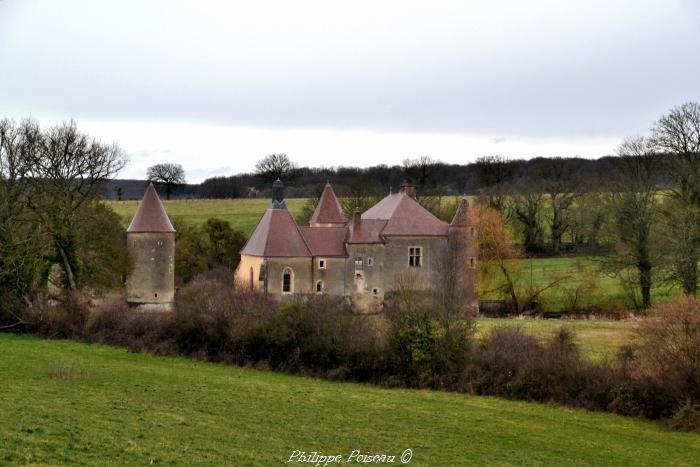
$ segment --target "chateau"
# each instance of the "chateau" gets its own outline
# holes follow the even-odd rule
[[[410,280],[412,285],[424,289],[435,288],[448,269],[453,276],[450,280],[463,298],[465,309],[472,314],[478,311],[477,278],[478,243],[475,224],[466,199],[462,199],[451,224],[441,221],[418,203],[415,198],[415,188],[407,182],[399,193],[390,194],[363,213],[356,212],[351,220],[345,218],[337,198],[330,184],[326,184],[308,226],[298,226],[285,204],[283,183],[278,179],[273,185],[272,200],[241,253],[241,260],[234,277],[238,284],[275,297],[301,293],[327,294],[349,298],[358,308],[369,309],[381,303],[386,293],[395,289],[401,282]]]
[[[381,305],[386,293],[396,289],[403,282],[410,287],[428,290],[447,286],[454,289],[461,298],[464,312],[475,314],[478,310],[477,279],[478,242],[475,222],[466,199],[462,199],[450,224],[444,223],[417,202],[413,185],[406,183],[399,193],[390,194],[363,213],[355,212],[352,219],[346,219],[331,185],[326,184],[308,226],[298,226],[285,204],[283,183],[278,179],[273,185],[272,200],[240,254],[242,258],[234,276],[236,284],[277,298],[295,294],[325,294],[349,298],[358,309],[368,310]],[[175,231],[154,188],[150,184],[127,231],[127,246],[134,260],[134,268],[126,283],[126,301],[143,309],[164,310],[170,309],[175,298],[174,275]]]

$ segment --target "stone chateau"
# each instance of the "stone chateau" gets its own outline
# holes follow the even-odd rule
[[[241,253],[241,261],[235,273],[236,284],[278,298],[294,294],[325,294],[349,298],[359,309],[369,310],[381,304],[387,292],[394,290],[404,281],[410,281],[410,286],[425,289],[440,287],[441,280],[460,290],[465,312],[474,313],[478,312],[477,278],[478,241],[475,223],[466,199],[462,199],[450,224],[440,220],[416,202],[414,186],[406,183],[399,193],[390,194],[363,213],[356,212],[351,220],[346,219],[330,183],[325,186],[308,226],[298,226],[285,204],[283,183],[278,180],[273,185],[273,198]],[[126,283],[126,300],[143,309],[170,309],[175,298],[174,277],[175,231],[154,188],[150,184],[127,231],[127,245],[134,259],[134,268]]]

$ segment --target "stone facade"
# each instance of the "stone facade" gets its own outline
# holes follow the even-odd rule
[[[350,222],[345,219],[330,185],[325,188],[309,227],[298,227],[285,207],[281,182],[277,181],[273,200],[241,254],[241,262],[236,274],[236,282],[275,297],[282,297],[297,293],[316,293],[347,297],[359,308],[368,310],[380,306],[386,294],[396,289],[400,281],[411,280],[411,286],[426,289],[438,287],[447,264],[453,264],[451,271],[457,276],[455,283],[465,308],[470,313],[478,312],[477,277],[478,244],[475,225],[466,200],[462,201],[452,223],[448,225],[436,218],[416,202],[410,187],[387,197],[363,214],[357,213]]]

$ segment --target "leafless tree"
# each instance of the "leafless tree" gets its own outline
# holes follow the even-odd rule
[[[32,161],[28,175],[34,185],[33,194],[28,204],[37,217],[45,232],[50,236],[69,288],[75,291],[80,270],[80,261],[78,255],[79,242],[78,237],[81,207],[98,197],[103,183],[121,170],[126,163],[126,157],[116,144],[108,145],[95,140],[79,131],[75,122],[71,120],[57,125],[42,133],[38,150]]]
[[[652,129],[652,140],[658,151],[666,153],[669,172],[675,183],[667,198],[665,213],[668,223],[668,227],[673,234],[670,243],[671,249],[667,258],[671,260],[670,277],[682,285],[684,292],[689,295],[696,295],[698,280],[698,263],[700,259],[700,105],[696,102],[688,102],[672,109],[658,120]]]
[[[507,203],[508,193],[507,185],[511,182],[515,174],[515,168],[512,161],[504,155],[487,155],[481,157],[476,160],[475,165],[476,172],[479,183],[484,187],[484,195],[489,206],[500,212],[503,216],[508,217]]]
[[[608,194],[610,211],[614,217],[619,240],[615,253],[605,258],[604,265],[607,270],[619,275],[629,269],[636,270],[636,276],[642,300],[641,307],[647,310],[651,305],[652,271],[657,264],[659,252],[654,238],[659,219],[659,210],[657,194],[660,171],[660,157],[649,140],[641,137],[626,139],[617,150],[618,156],[618,165]]]
[[[552,251],[556,254],[560,253],[562,239],[570,227],[570,220],[569,215],[575,201],[584,191],[581,186],[580,182],[572,171],[571,167],[561,158],[554,158],[548,160],[541,173],[544,191],[548,196],[548,211],[545,217],[549,224],[551,239]]]
[[[184,169],[181,164],[167,163],[161,163],[152,166],[147,169],[147,179],[152,182],[163,185],[166,192],[166,199],[169,200],[172,192],[177,185],[183,184],[186,182]]]
[[[282,153],[268,155],[258,161],[255,167],[255,173],[257,177],[272,182],[278,179],[285,181],[287,181],[293,178],[296,168],[296,164],[293,163],[286,154]]]
[[[515,220],[520,226],[523,236],[523,246],[527,252],[535,252],[541,249],[544,240],[543,233],[542,224],[545,206],[545,195],[543,192],[541,184],[532,180],[520,180],[513,185],[513,193],[511,199],[512,207],[511,211]]]

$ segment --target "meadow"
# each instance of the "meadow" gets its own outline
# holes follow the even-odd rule
[[[434,391],[382,389],[370,386],[327,381],[190,360],[131,353],[118,348],[0,333],[0,374],[4,380],[0,390],[0,463],[80,464],[263,465],[286,463],[293,450],[320,451],[326,454],[341,454],[346,461],[352,451],[378,453],[400,456],[406,449],[413,449],[412,465],[696,465],[700,455],[700,435],[670,431],[660,423],[583,410]]]
[[[564,313],[572,309],[575,305],[595,309],[617,310],[633,308],[633,303],[629,294],[622,286],[620,280],[601,271],[600,259],[595,257],[556,257],[519,260],[524,281],[535,287],[541,287],[563,276],[568,277],[561,284],[544,292],[538,299],[543,309],[553,313]],[[250,235],[269,204],[269,199],[229,199],[225,200],[194,199],[163,201],[167,212],[175,222],[181,221],[192,224],[201,224],[213,217],[228,221],[232,227]],[[108,204],[121,216],[124,227],[128,225],[138,205],[138,201],[109,201]],[[673,290],[666,287],[657,287],[652,290],[652,297],[655,302],[663,302],[678,294],[678,290]],[[304,198],[285,199],[289,210],[295,215],[299,213],[306,202]],[[482,289],[481,299],[497,299],[497,296]],[[481,286],[487,282],[482,280]],[[573,303],[576,296],[577,303]]]

